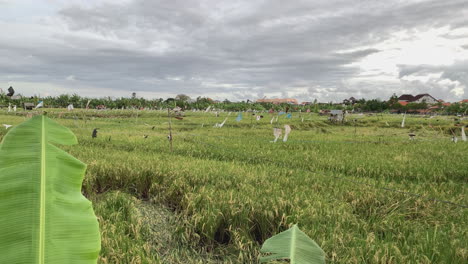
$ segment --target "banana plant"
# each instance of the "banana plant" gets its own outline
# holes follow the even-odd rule
[[[299,229],[297,225],[293,225],[291,228],[272,237],[265,241],[260,251],[263,253],[270,253],[270,255],[259,258],[261,263],[273,260],[285,259],[289,259],[291,264],[324,264],[325,262],[324,251],[316,244],[317,243]]]
[[[78,143],[75,135],[69,130],[43,115],[36,116],[21,124],[12,128],[4,138],[0,146],[0,263],[51,264],[87,264],[96,263],[100,249],[100,237],[98,221],[93,211],[91,203],[80,193],[86,165],[53,144],[72,145]]]

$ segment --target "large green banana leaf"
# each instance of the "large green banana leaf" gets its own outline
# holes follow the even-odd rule
[[[80,193],[86,165],[52,144],[68,145],[77,144],[77,139],[71,131],[42,115],[33,118],[13,128],[4,138],[0,148],[0,263],[17,264],[81,264],[96,263],[100,249],[100,238],[98,221],[94,213],[90,202]]]
[[[271,260],[284,259],[289,259],[291,264],[323,264],[325,263],[323,250],[310,238],[295,225],[293,227],[266,240],[261,249],[261,252],[266,253],[271,253],[271,255],[260,258],[260,262],[266,262]]]

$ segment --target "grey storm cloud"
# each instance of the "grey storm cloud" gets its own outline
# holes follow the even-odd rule
[[[399,65],[400,70],[399,73],[399,77],[402,78],[406,76],[417,75],[425,75],[433,73],[441,73],[440,78],[447,79],[454,81],[458,81],[463,84],[468,86],[468,61],[460,61],[451,65],[445,66],[420,65]]]
[[[399,65],[399,78],[404,79],[405,77],[418,76],[431,76],[431,74],[435,74],[435,76],[423,82],[419,80],[404,81],[404,85],[411,86],[416,90],[420,92],[431,92],[438,97],[442,98],[451,92],[454,93],[459,93],[463,95],[468,95],[468,60],[466,61],[459,61],[451,65],[434,66],[432,65]]]
[[[130,91],[156,92],[164,94],[187,93],[193,95],[219,95],[231,99],[238,100],[271,94],[299,96],[304,100],[318,98],[339,100],[355,94],[366,95],[392,94],[397,87],[393,84],[362,82],[360,90],[342,81],[359,74],[360,69],[354,63],[381,50],[368,47],[386,40],[394,31],[447,26],[459,27],[466,22],[465,14],[468,9],[466,0],[401,2],[389,1],[237,1],[135,0],[121,3],[104,3],[91,7],[73,5],[61,9],[56,16],[57,23],[61,23],[69,31],[53,34],[53,42],[29,43],[8,43],[0,39],[0,54],[5,60],[18,62],[0,64],[1,75],[15,76],[16,80],[51,82],[78,89],[79,84],[89,87],[112,89],[118,91]],[[453,66],[453,70],[445,69],[444,74],[451,79],[463,80],[467,70]],[[400,78],[415,71],[430,71],[430,67],[413,68],[402,66],[400,70]],[[31,58],[25,59],[23,54],[31,54]]]

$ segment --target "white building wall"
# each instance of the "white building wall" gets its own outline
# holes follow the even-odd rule
[[[415,101],[413,102],[417,103],[421,103],[425,101],[425,102],[429,104],[434,104],[438,102],[431,97],[426,95]]]

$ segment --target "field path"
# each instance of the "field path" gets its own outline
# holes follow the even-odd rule
[[[239,263],[234,260],[235,258],[230,259],[225,255],[217,257],[207,253],[201,253],[187,245],[182,244],[174,237],[172,232],[177,229],[176,216],[168,209],[162,206],[146,201],[139,201],[137,204],[137,209],[139,213],[139,217],[143,223],[145,225],[149,226],[152,234],[152,239],[151,244],[155,247],[155,251],[158,253],[162,263],[177,264],[187,263],[192,264],[201,264],[205,263],[214,264],[218,264]]]

